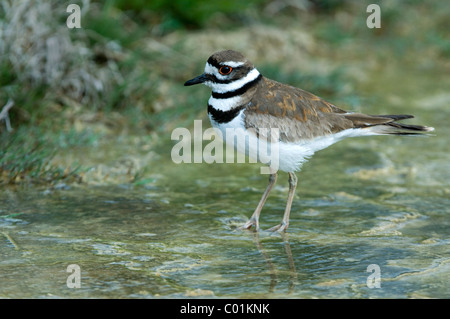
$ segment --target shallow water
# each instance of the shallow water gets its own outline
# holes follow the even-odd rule
[[[421,123],[436,126],[436,136],[415,138],[407,137],[379,137],[346,140],[315,155],[299,174],[299,184],[294,201],[288,233],[283,236],[277,233],[242,231],[237,229],[252,213],[266,186],[267,176],[259,174],[259,165],[239,164],[173,164],[170,159],[170,145],[158,147],[159,159],[152,162],[144,184],[139,186],[121,185],[114,186],[60,185],[52,189],[33,187],[5,188],[0,195],[0,297],[7,298],[162,298],[230,297],[235,298],[401,298],[420,297],[449,298],[450,260],[449,256],[450,168],[448,141],[449,95],[444,89],[449,82],[427,90],[428,97],[413,89],[423,82],[416,82],[400,91],[401,97],[379,96],[379,100],[399,112],[416,114]],[[287,194],[287,175],[282,173],[262,212],[261,227],[266,230],[281,221]],[[80,266],[80,288],[69,288],[67,267],[73,264]],[[380,288],[373,287],[374,281],[367,281],[372,272],[367,271],[369,265],[376,265],[380,276]],[[427,83],[426,73],[418,80]]]

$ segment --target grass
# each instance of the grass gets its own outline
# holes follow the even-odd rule
[[[55,149],[48,146],[47,140],[33,134],[30,135],[31,130],[27,128],[19,131],[12,135],[5,133],[0,136],[0,184],[30,183],[35,184],[49,183],[53,184],[64,181],[70,182],[79,181],[78,171],[80,167],[68,167],[62,168],[51,164],[51,160],[55,154]]]

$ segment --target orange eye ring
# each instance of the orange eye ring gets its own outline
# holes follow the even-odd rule
[[[220,67],[219,72],[222,75],[226,75],[230,74],[233,69],[232,67],[225,65]]]

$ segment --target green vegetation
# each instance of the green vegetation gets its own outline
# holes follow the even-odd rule
[[[69,166],[64,168],[52,165],[51,161],[57,148],[48,146],[50,138],[43,138],[39,131],[29,128],[20,129],[13,134],[5,138],[5,134],[0,141],[0,170],[1,174],[0,179],[3,183],[9,184],[22,182],[33,183],[55,183],[61,181],[78,181],[79,177],[77,174],[79,167],[70,168]]]
[[[82,29],[68,29],[65,24],[67,14],[59,1],[36,1],[6,0],[0,8],[0,113],[9,100],[15,103],[0,120],[0,184],[85,181],[82,172],[89,168],[90,164],[77,164],[74,159],[80,150],[91,154],[101,145],[117,145],[119,136],[125,136],[121,141],[126,144],[135,137],[148,136],[153,146],[163,136],[169,136],[174,127],[191,125],[193,119],[205,117],[204,102],[208,92],[200,90],[184,90],[182,83],[201,71],[205,59],[213,52],[226,47],[246,52],[267,76],[302,87],[338,101],[355,103],[356,96],[354,86],[359,80],[362,66],[349,67],[346,61],[359,60],[373,68],[380,67],[385,59],[400,58],[415,62],[417,51],[422,50],[429,58],[423,67],[433,67],[450,57],[449,21],[449,6],[443,1],[402,1],[382,3],[382,29],[372,31],[365,26],[367,1],[306,1],[292,2],[280,0],[224,1],[142,0],[79,1],[82,11]],[[146,179],[138,169],[133,175],[132,182],[139,184],[139,178]],[[380,47],[389,48],[389,56],[382,56]]]

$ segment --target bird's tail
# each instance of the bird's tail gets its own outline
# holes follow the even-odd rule
[[[353,122],[354,127],[362,128],[373,134],[388,135],[420,135],[426,134],[434,130],[434,128],[425,126],[399,123],[399,121],[415,117],[411,115],[368,115],[357,113],[349,113],[344,115],[345,117]]]
[[[399,123],[396,121],[398,121],[415,117],[411,115],[377,115],[377,117],[381,117],[383,118],[390,119],[393,121],[379,125],[375,125],[370,127],[370,129],[373,133],[387,135],[423,135],[428,133],[434,131],[433,127],[424,126],[420,125],[415,125]]]

